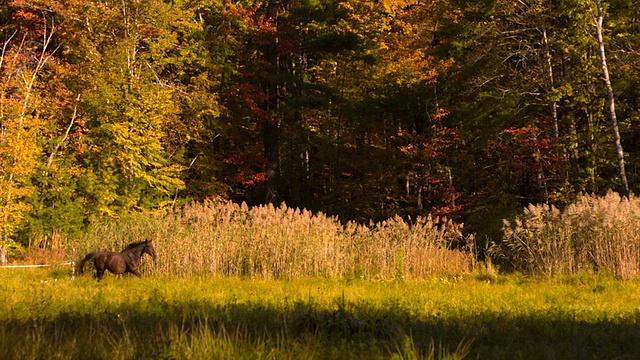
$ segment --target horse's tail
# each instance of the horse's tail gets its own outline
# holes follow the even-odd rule
[[[96,256],[96,252],[90,252],[81,260],[78,266],[78,273],[81,274],[83,273],[84,269],[85,263],[90,260]]]

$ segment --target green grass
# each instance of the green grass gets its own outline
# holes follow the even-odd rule
[[[346,281],[315,278],[284,280],[225,278],[206,276],[144,278],[107,276],[103,282],[96,282],[89,274],[71,280],[67,270],[61,269],[0,269],[0,358],[7,359],[296,359],[406,359],[449,358],[490,359],[639,358],[640,283],[587,275],[548,279],[535,279],[514,275],[489,281],[471,277],[446,277],[416,282]]]

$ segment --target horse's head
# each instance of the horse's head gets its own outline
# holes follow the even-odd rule
[[[145,239],[145,244],[144,253],[146,253],[152,257],[155,261],[157,255],[155,249],[153,245],[153,241],[151,239],[147,239],[146,241]]]

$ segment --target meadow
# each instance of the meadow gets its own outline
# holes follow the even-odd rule
[[[174,212],[159,214],[134,214],[125,219],[93,224],[82,237],[66,240],[62,245],[31,249],[21,258],[28,263],[51,263],[78,260],[89,250],[119,251],[129,242],[153,238],[158,256],[156,260],[144,256],[141,268],[142,277],[108,275],[101,283],[92,278],[90,267],[84,275],[72,272],[72,268],[0,269],[0,359],[484,359],[640,359],[640,283],[638,279],[640,199],[623,199],[612,193],[600,198],[586,196],[564,210],[532,205],[516,218],[505,222],[502,240],[487,245],[485,262],[478,262],[473,234],[465,234],[462,225],[440,217],[395,218],[376,224],[341,223],[337,218],[292,208],[224,203],[193,204]]]
[[[0,358],[7,359],[462,359],[563,359],[570,358],[599,359],[639,359],[640,283],[593,275],[577,275],[552,279],[527,277],[520,275],[498,276],[490,280],[482,276],[446,277],[415,281],[378,281],[307,278],[284,280],[205,276],[159,277],[108,276],[100,283],[88,275],[72,278],[68,268],[0,270]]]

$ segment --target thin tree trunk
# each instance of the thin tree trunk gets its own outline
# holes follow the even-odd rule
[[[552,59],[551,55],[548,41],[547,32],[545,28],[543,28],[542,31],[545,54],[547,69],[547,73],[549,77],[550,87],[551,93],[555,88],[555,82],[552,63]],[[553,135],[555,139],[559,139],[559,127],[558,114],[557,107],[558,109],[557,101],[553,100],[550,105],[552,115],[553,127]]]
[[[597,176],[596,178],[597,171],[596,150],[597,152],[596,133],[596,126],[594,118],[594,113],[591,109],[591,106],[585,110],[585,114],[587,119],[587,131],[588,135],[587,142],[587,149],[589,154],[587,160],[589,164],[588,169],[589,180],[588,191],[593,192],[597,192]]]
[[[542,161],[542,155],[540,150],[537,144],[538,140],[537,133],[534,133],[531,139],[535,145],[534,156],[537,168],[537,180],[536,184],[538,189],[538,201],[547,204],[549,203],[549,194],[547,180],[545,175],[543,166]]]
[[[568,175],[569,180],[573,176],[577,176],[579,172],[579,158],[580,156],[577,127],[573,105],[571,103],[564,106],[564,118],[566,118],[569,147],[568,152],[570,167],[570,172]],[[571,65],[570,52],[568,48],[564,48],[562,52],[562,75],[565,82],[569,81],[570,75],[572,70]]]
[[[266,186],[265,203],[273,203],[277,202],[277,191],[276,187],[279,170],[279,133],[280,119],[270,116],[278,106],[278,100],[279,86],[275,80],[271,79],[265,81],[263,90],[265,94],[265,109],[268,114],[264,124],[264,154],[266,161]],[[275,34],[265,49],[265,58],[274,73],[279,72],[278,38]],[[277,0],[271,0],[267,6],[266,13],[266,21],[276,26],[278,16],[281,6],[281,1]]]
[[[607,92],[607,102],[614,139],[615,148],[617,156],[618,168],[621,188],[620,191],[621,195],[625,197],[629,197],[629,188],[626,176],[624,156],[624,152],[622,147],[615,107],[615,103],[612,86],[609,74],[607,63],[602,30],[603,20],[602,0],[597,0],[595,1],[597,8],[597,17],[595,18],[596,30],[596,34],[599,47],[599,53],[601,61],[601,65],[603,74],[603,80],[605,84]]]

